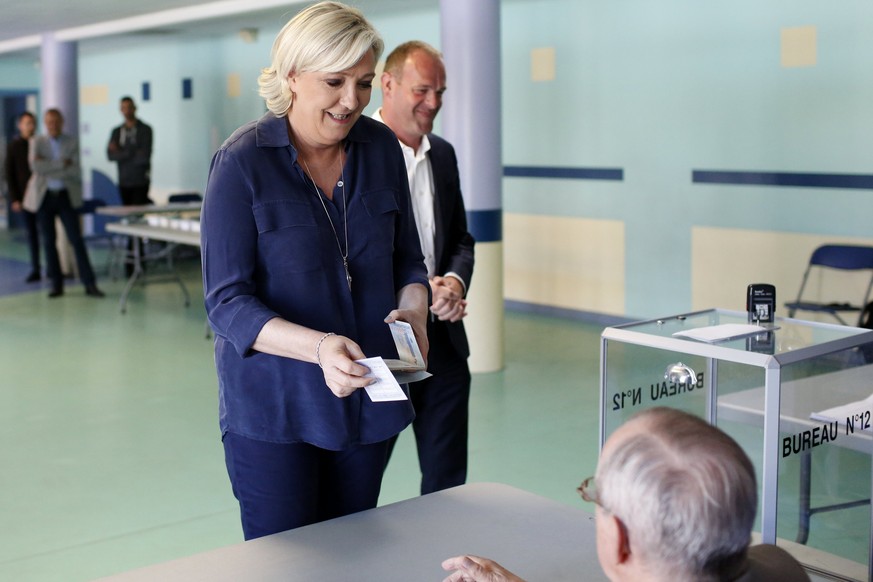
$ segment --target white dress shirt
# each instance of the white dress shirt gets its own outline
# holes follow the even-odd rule
[[[399,141],[405,160],[414,215],[422,251],[429,278],[436,276],[435,249],[434,187],[431,164],[427,154],[430,148],[428,137],[424,135],[417,151]],[[381,117],[381,107],[372,117],[377,120],[384,123]]]
[[[61,151],[60,142],[57,138],[49,137],[49,142],[51,146],[52,156],[52,160],[56,161],[61,158]],[[55,178],[51,178],[47,180],[47,187],[49,190],[58,191],[66,189],[66,185],[63,180]]]

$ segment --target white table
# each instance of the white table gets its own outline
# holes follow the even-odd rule
[[[223,581],[342,582],[369,580],[382,582],[441,581],[447,574],[439,566],[445,558],[466,553],[482,555],[496,560],[526,579],[554,582],[569,581],[606,581],[597,559],[593,516],[578,507],[564,505],[506,485],[490,483],[470,484],[332,520],[106,578],[104,582],[164,582]]]
[[[159,205],[154,205],[102,206],[97,208],[96,212],[99,214],[118,218],[127,219],[139,217],[149,214],[173,214],[195,212],[199,212],[202,206],[202,202],[188,202],[186,203],[171,203]]]
[[[129,294],[135,284],[144,274],[143,263],[145,259],[142,249],[142,240],[147,239],[200,247],[200,232],[152,226],[144,223],[130,223],[120,222],[107,224],[105,229],[109,232],[132,237],[134,241],[132,258],[133,266],[133,271],[122,292],[120,299],[120,311],[125,314]],[[190,295],[184,283],[175,270],[171,270],[170,277],[178,283],[184,295],[186,307],[190,305]],[[161,250],[158,256],[150,256],[149,260],[165,257],[172,252],[172,247]],[[114,208],[156,208],[152,206],[132,207],[111,207]]]

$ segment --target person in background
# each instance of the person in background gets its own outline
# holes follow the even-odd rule
[[[120,99],[120,110],[124,118],[124,123],[112,130],[107,149],[107,155],[109,160],[117,163],[119,191],[123,205],[144,205],[153,203],[148,195],[150,186],[151,158],[153,138],[152,128],[136,117],[136,105],[131,97],[125,96]]]
[[[383,39],[358,10],[336,2],[322,2],[303,9],[282,28],[273,44],[271,65],[263,70],[258,82],[269,112],[232,133],[213,158],[201,215],[201,231],[205,305],[215,336],[215,359],[219,383],[219,419],[228,474],[240,508],[244,536],[250,539],[375,507],[378,500],[389,440],[411,422],[414,414],[410,401],[373,402],[363,389],[373,382],[367,367],[355,361],[368,356],[398,357],[387,322],[406,321],[412,326],[422,354],[427,355],[426,323],[429,287],[411,210],[404,162],[397,140],[384,125],[361,115],[370,98],[376,63],[383,51]]]
[[[37,212],[37,219],[43,239],[47,273],[52,285],[49,297],[56,298],[64,294],[64,278],[56,245],[57,234],[55,224],[55,217],[60,219],[67,237],[74,251],[79,274],[87,295],[93,297],[105,297],[96,285],[96,280],[81,233],[79,218],[76,209],[82,205],[82,192],[78,140],[74,137],[63,133],[64,118],[59,109],[46,110],[44,121],[47,134],[32,138],[29,155],[30,166],[33,172],[23,204],[28,210]]]
[[[595,476],[585,480],[578,489],[583,498],[596,504],[595,514],[599,563],[612,582],[702,582],[713,581],[760,582],[798,582],[810,580],[801,565],[784,550],[774,545],[749,546],[757,505],[757,487],[753,465],[741,447],[725,433],[699,418],[675,409],[653,408],[636,415],[612,434],[603,447]],[[520,578],[492,560],[469,555],[453,557],[443,562],[443,569],[455,571],[443,582],[522,582]]]
[[[416,415],[413,424],[422,476],[421,495],[466,483],[467,474],[469,402],[471,377],[467,361],[470,353],[462,319],[466,316],[466,294],[469,288],[474,264],[474,240],[468,230],[456,156],[453,146],[432,132],[434,120],[442,105],[442,96],[446,88],[446,74],[441,54],[425,42],[411,41],[398,46],[388,57],[381,79],[383,104],[373,117],[385,123],[396,135],[403,151],[417,228],[432,292],[431,316],[428,320],[429,359],[428,370],[433,376],[408,387]]]
[[[28,159],[29,141],[34,135],[36,127],[36,119],[34,114],[30,112],[23,112],[18,116],[17,125],[20,134],[8,144],[5,162],[5,175],[11,200],[11,211],[16,212],[22,212],[27,233],[31,262],[31,271],[25,280],[29,283],[40,281],[41,277],[39,238],[36,214],[23,208],[22,204],[31,172]]]
[[[117,163],[119,192],[123,205],[146,205],[154,203],[149,197],[151,170],[150,160],[152,151],[153,135],[152,128],[136,117],[136,106],[132,97],[125,96],[120,99],[120,110],[124,118],[124,123],[112,130],[107,149],[108,159]],[[130,277],[134,270],[133,258],[135,241],[131,236],[128,240],[128,255],[125,265],[126,276]]]

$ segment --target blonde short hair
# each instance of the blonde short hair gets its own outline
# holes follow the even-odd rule
[[[275,39],[271,52],[271,65],[263,69],[258,81],[260,94],[265,100],[268,109],[278,117],[286,114],[291,107],[293,98],[288,81],[289,74],[313,71],[338,72],[351,68],[369,51],[373,51],[375,62],[379,59],[384,49],[384,43],[379,33],[357,9],[338,2],[324,1],[310,6],[300,12],[285,25]]]
[[[402,77],[405,62],[410,55],[417,52],[422,52],[434,59],[441,62],[443,57],[441,53],[431,45],[425,42],[417,40],[411,40],[397,46],[388,56],[385,61],[384,70],[396,78]]]

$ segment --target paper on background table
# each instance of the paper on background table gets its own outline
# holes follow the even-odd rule
[[[714,343],[772,331],[779,329],[778,326],[766,327],[750,324],[721,324],[717,325],[697,328],[673,333],[673,337],[685,337],[702,341],[709,343]]]
[[[365,387],[365,389],[372,402],[400,401],[408,399],[392,373],[388,368],[382,358],[377,356],[375,357],[356,360],[356,362],[366,366],[371,371],[365,376],[377,378],[377,382]]]
[[[818,412],[813,412],[810,416],[811,419],[826,422],[830,422],[836,420],[842,423],[846,423],[846,419],[873,410],[873,393],[868,398],[835,407]]]

